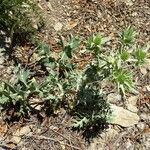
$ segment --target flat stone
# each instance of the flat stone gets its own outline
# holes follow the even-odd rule
[[[62,23],[58,22],[57,22],[54,27],[54,28],[56,31],[60,31],[62,28],[63,27]]]
[[[140,71],[143,75],[146,75],[147,73],[147,69],[143,67],[142,68],[141,66]]]
[[[110,107],[112,111],[112,113],[108,122],[112,124],[116,124],[121,126],[124,127],[129,127],[134,125],[138,123],[140,119],[138,115],[137,114],[123,108],[124,107],[119,107],[115,105],[111,104]]]
[[[128,101],[128,103],[134,106],[135,106],[139,97],[140,96],[132,96],[130,97],[129,97],[127,101]]]
[[[137,113],[138,111],[137,107],[131,104],[128,104],[126,105],[128,110],[132,112]]]
[[[143,122],[141,122],[137,124],[137,128],[141,131],[143,131],[145,127],[145,123]]]
[[[121,95],[120,95],[116,93],[112,93],[108,95],[107,98],[108,102],[113,103],[115,103],[121,100]]]
[[[134,5],[133,4],[132,0],[125,0],[126,5],[130,6]]]
[[[16,133],[15,131],[11,140],[11,141],[17,144],[19,144],[21,142],[21,138],[22,136],[30,133],[31,131],[31,127],[33,126],[25,126],[19,129],[17,129]]]

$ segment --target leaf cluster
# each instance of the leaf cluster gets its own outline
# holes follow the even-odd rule
[[[36,18],[41,18],[41,17],[38,12],[38,8],[34,1],[28,0],[0,0],[0,30],[5,31],[11,39],[11,42],[16,39],[13,39],[15,35],[22,36],[28,36],[22,38],[29,38],[29,35],[33,34],[35,32],[35,28],[33,26],[33,21],[37,20],[41,20]]]

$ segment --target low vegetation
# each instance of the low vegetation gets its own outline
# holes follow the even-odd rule
[[[44,110],[48,109],[51,113],[55,113],[61,107],[65,107],[74,117],[75,115],[76,120],[73,126],[76,128],[84,128],[101,123],[107,122],[109,118],[111,112],[109,108],[109,104],[106,99],[106,97],[101,87],[101,83],[103,80],[107,80],[113,83],[117,88],[124,98],[126,92],[135,91],[135,87],[133,77],[134,73],[130,68],[137,67],[143,63],[146,59],[146,52],[143,48],[139,48],[133,47],[135,36],[135,31],[130,27],[126,28],[120,36],[120,48],[114,52],[105,52],[103,48],[109,41],[109,37],[103,37],[99,34],[91,36],[86,42],[86,46],[84,50],[80,50],[81,39],[77,38],[71,38],[69,42],[64,45],[65,42],[60,41],[57,43],[61,44],[62,50],[59,54],[55,54],[60,56],[55,58],[54,53],[46,43],[37,43],[37,49],[36,53],[37,57],[36,63],[37,63],[44,67],[48,75],[46,77],[43,81],[36,80],[32,75],[31,77],[32,71],[27,69],[22,68],[20,65],[15,68],[14,73],[15,79],[13,83],[1,82],[0,97],[0,105],[5,109],[10,105],[19,107],[19,115],[30,114],[28,113],[35,110],[31,105],[30,100],[34,98],[39,99],[39,105],[44,106]],[[77,58],[77,55],[84,51],[84,54],[91,54],[92,59],[84,68],[80,69],[77,66],[74,60]]]
[[[26,40],[32,36],[35,32],[34,23],[39,23],[41,19],[38,9],[39,10],[37,6],[34,2],[35,1],[25,0],[1,0],[0,3],[0,30],[4,32],[6,32],[7,36],[10,37],[11,41],[11,43],[10,47],[13,47],[17,42],[17,40]]]
[[[145,49],[135,44],[135,38],[137,34],[132,27],[128,27],[121,33],[119,43],[120,47],[114,51],[105,51],[104,48],[107,43],[111,43],[110,38],[101,36],[100,34],[93,35],[86,41],[82,41],[82,39],[76,37],[71,39],[67,42],[60,40],[58,43],[62,49],[58,54],[51,50],[50,46],[45,43],[38,41],[35,45],[37,59],[35,63],[42,66],[43,70],[47,73],[43,80],[40,77],[36,79],[33,75],[33,71],[28,68],[23,68],[19,63],[15,68],[13,74],[15,78],[12,82],[1,81],[0,90],[0,105],[5,111],[9,106],[13,107],[17,107],[19,116],[29,114],[37,109],[32,105],[32,99],[38,99],[39,101],[34,103],[34,105],[41,105],[42,109],[51,113],[55,113],[63,106],[70,114],[74,116],[75,120],[73,127],[81,129],[101,123],[107,122],[111,113],[106,97],[106,93],[104,93],[100,83],[106,80],[111,82],[121,94],[123,99],[125,97],[127,92],[136,92],[136,87],[133,80],[134,72],[134,68],[137,68],[146,61],[147,53]],[[33,11],[35,14],[35,4],[29,0],[0,0],[0,28],[8,33],[13,43],[14,35],[24,33],[28,35],[34,31],[33,24],[33,17],[29,16]],[[81,69],[75,61],[78,56],[84,54],[89,54],[91,57],[91,61],[87,61],[87,64]],[[81,44],[85,43],[83,49],[81,49]]]

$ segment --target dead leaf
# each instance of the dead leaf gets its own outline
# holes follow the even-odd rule
[[[147,69],[143,67],[142,68],[141,66],[140,71],[143,75],[146,75],[147,73]]]
[[[12,142],[8,142],[10,143],[7,143],[7,146],[12,149],[15,149],[16,148],[16,144]]]
[[[22,136],[30,133],[31,131],[32,126],[25,126],[19,129],[16,129],[18,130],[14,133],[12,138],[11,141],[17,144],[19,144],[21,142],[21,138]]]
[[[19,136],[13,136],[11,140],[13,143],[18,144],[21,142],[21,137]]]
[[[76,21],[72,21],[68,22],[68,23],[65,28],[67,29],[65,30],[70,30],[75,27],[77,26],[78,22]]]
[[[0,121],[0,137],[3,137],[5,133],[6,133],[8,128],[7,127],[7,126],[4,122]]]

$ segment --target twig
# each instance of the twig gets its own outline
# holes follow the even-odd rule
[[[69,141],[70,140],[65,137],[65,136],[58,132],[52,129],[49,130],[51,130],[55,133],[59,135],[65,139]]]
[[[35,138],[41,140],[50,140],[61,144],[62,145],[63,145],[73,148],[77,150],[81,150],[81,149],[75,146],[65,143],[62,142],[53,138],[51,138],[43,136],[29,135],[24,135],[27,137]]]
[[[0,147],[4,149],[13,149],[11,147],[5,144],[0,144]]]

